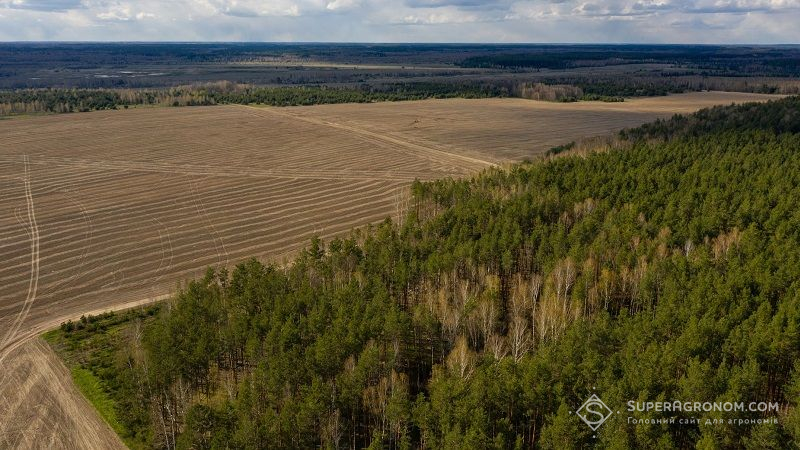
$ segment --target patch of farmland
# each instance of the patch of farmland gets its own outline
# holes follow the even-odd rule
[[[700,92],[648,98],[631,99],[618,103],[590,102],[564,103],[532,101],[521,99],[455,99],[393,103],[319,105],[313,108],[301,107],[285,108],[286,113],[312,121],[334,123],[382,134],[406,141],[432,146],[447,151],[493,161],[521,160],[545,152],[551,148],[577,139],[601,135],[679,113],[688,113],[710,106],[751,101],[764,101],[781,97],[776,95],[719,92]]]
[[[277,114],[241,107],[141,110],[51,117],[10,122],[0,130],[0,138],[10,150],[0,155],[0,196],[4,213],[0,219],[0,240],[5,260],[0,268],[0,324],[39,321],[51,318],[54,311],[65,313],[172,292],[178,282],[198,275],[208,266],[228,266],[247,257],[281,258],[315,235],[332,236],[362,224],[378,221],[396,212],[401,191],[411,180],[465,175],[486,166],[483,162],[430,149],[300,121]],[[31,293],[31,218],[39,225],[37,290]],[[27,186],[34,206],[29,210]]]

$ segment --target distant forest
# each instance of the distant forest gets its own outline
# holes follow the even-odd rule
[[[539,69],[566,69],[631,64],[667,64],[700,71],[703,75],[800,77],[800,49],[796,46],[697,45],[529,44],[341,44],[307,43],[44,43],[0,43],[0,60],[5,66],[4,71],[23,70],[34,67],[55,65],[62,68],[89,67],[151,66],[158,64],[215,64],[259,62],[323,61],[333,63],[362,64],[399,64],[414,65],[449,64],[466,68]]]
[[[612,102],[623,102],[626,97],[645,97],[704,90],[715,90],[766,93],[797,93],[800,87],[778,86],[746,78],[723,81],[685,79],[681,86],[669,80],[602,80],[594,82],[571,78],[558,78],[537,82],[513,82],[507,81],[454,83],[450,82],[411,82],[374,86],[364,85],[356,87],[298,86],[265,87],[221,82],[164,89],[64,89],[58,88],[0,91],[0,117],[31,114],[66,113],[121,109],[138,106],[203,106],[225,104],[256,104],[274,106],[304,106],[340,103],[361,103],[453,98],[497,98],[510,97],[559,102],[593,101]]]
[[[145,105],[184,106],[235,103],[256,103],[279,106],[331,103],[413,100],[436,98],[517,97],[551,101],[622,101],[626,98],[708,90],[787,94],[800,94],[800,48],[792,46],[602,45],[339,44],[197,43],[0,43],[0,116],[87,111]]]
[[[364,86],[353,88],[313,86],[262,87],[219,82],[211,84],[162,89],[29,89],[10,91],[0,91],[0,116],[35,114],[86,112],[98,110],[124,109],[137,106],[203,106],[223,104],[256,104],[274,106],[303,106],[339,103],[361,103],[453,98],[494,98],[511,97],[560,102],[588,101],[621,102],[627,97],[648,96],[657,96],[684,92],[690,89],[650,84],[581,84],[511,83],[507,82],[483,83],[400,83],[376,87]],[[775,89],[761,89],[757,88],[743,91],[774,93]]]
[[[463,67],[531,68],[538,69],[567,69],[583,67],[597,67],[613,65],[659,63],[700,70],[702,75],[753,76],[784,76],[795,77],[800,76],[800,50],[794,46],[771,47],[716,46],[682,45],[635,45],[613,46],[602,45],[590,46],[557,46],[540,46],[536,48],[502,49],[490,54],[467,57],[459,63]]]
[[[491,169],[471,179],[413,183],[407,215],[329,242],[314,239],[290,267],[281,267],[251,260],[230,270],[209,268],[206,277],[186,283],[174,298],[157,307],[67,322],[45,337],[71,366],[104,415],[132,448],[497,448],[728,448],[745,449],[790,448],[800,440],[800,267],[800,99],[795,97],[773,102],[714,108],[625,131],[613,146],[578,153],[566,146],[558,156],[506,169]],[[777,402],[778,412],[626,412],[626,401]],[[574,413],[592,392],[619,411],[594,433]],[[728,419],[769,420],[769,424],[737,425]],[[627,419],[668,419],[653,425],[634,425]]]
[[[256,104],[274,106],[303,106],[339,103],[359,103],[454,98],[488,98],[517,97],[538,100],[568,102],[583,100],[616,102],[624,101],[624,97],[601,94],[585,94],[582,88],[569,85],[548,85],[541,83],[425,83],[421,82],[399,83],[377,87],[364,86],[353,88],[313,86],[261,87],[220,82],[211,84],[156,90],[119,89],[30,89],[11,91],[0,91],[0,116],[49,113],[66,113],[127,108],[134,106],[202,106],[224,104]]]
[[[361,103],[387,101],[400,101],[442,98],[480,98],[509,96],[509,91],[503,87],[489,85],[467,84],[409,83],[384,86],[379,89],[366,86],[359,88],[331,88],[322,86],[302,87],[266,87],[244,86],[222,82],[209,85],[158,90],[57,89],[32,89],[12,91],[0,91],[0,116],[24,114],[85,112],[96,110],[116,109],[147,105],[162,106],[195,106],[225,104],[258,104],[274,106],[300,106],[337,103]]]

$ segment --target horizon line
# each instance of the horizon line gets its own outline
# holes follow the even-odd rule
[[[672,46],[741,47],[753,47],[800,46],[800,43],[664,43],[642,42],[496,42],[433,42],[369,41],[237,41],[226,41],[204,40],[197,41],[169,40],[135,40],[131,41],[73,40],[0,40],[0,45],[7,44],[195,44],[253,44],[278,45],[426,45],[465,46],[469,45],[486,46],[531,46],[535,45],[548,46],[564,45],[575,46],[634,46],[638,45],[653,46]]]

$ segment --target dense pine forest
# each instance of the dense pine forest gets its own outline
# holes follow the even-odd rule
[[[186,283],[172,300],[147,310],[105,315],[67,323],[46,337],[72,367],[77,381],[132,448],[558,448],[793,448],[800,439],[800,103],[797,97],[765,104],[719,107],[625,131],[613,146],[589,152],[566,149],[558,155],[505,170],[492,169],[470,179],[413,184],[407,215],[326,243],[316,239],[286,268],[251,260],[230,270],[209,268],[206,277]],[[629,401],[772,402],[780,404],[778,412],[629,412],[625,404]],[[617,413],[593,433],[574,413],[593,392]]]

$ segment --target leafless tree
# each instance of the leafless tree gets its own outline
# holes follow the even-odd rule
[[[447,358],[447,365],[450,371],[462,379],[466,379],[470,377],[474,371],[477,357],[473,351],[469,347],[465,336],[461,335],[457,339],[453,349]]]

